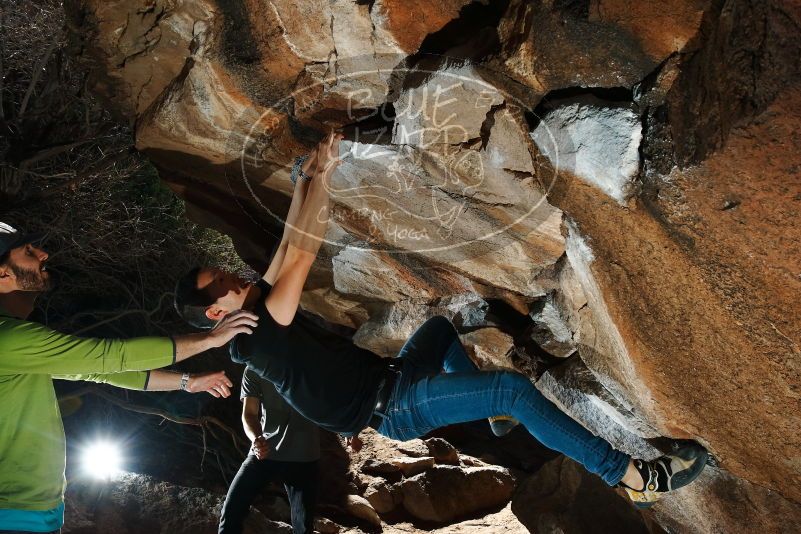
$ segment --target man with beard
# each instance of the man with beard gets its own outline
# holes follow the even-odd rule
[[[237,309],[253,310],[259,316],[259,325],[252,336],[236,338],[231,345],[231,357],[271,383],[294,409],[321,428],[348,436],[353,440],[368,425],[386,437],[402,441],[414,439],[443,426],[501,416],[512,425],[519,421],[539,442],[572,458],[611,486],[622,485],[638,506],[651,507],[664,492],[675,490],[692,482],[703,470],[708,452],[698,444],[689,444],[651,462],[632,458],[582,426],[545,397],[525,375],[510,371],[479,371],[468,356],[451,321],[441,316],[429,318],[407,341],[396,358],[383,359],[349,340],[335,336],[297,312],[303,287],[326,232],[329,209],[329,180],[339,161],[339,138],[332,133],[309,157],[311,176],[295,187],[281,243],[264,277],[255,284],[246,284],[236,276],[214,269],[194,269],[178,282],[175,305],[187,321],[201,327],[210,327]]]
[[[58,532],[63,524],[65,477],[65,438],[52,379],[87,380],[106,383],[129,389],[207,391],[215,396],[229,396],[231,383],[223,373],[212,373],[196,376],[152,370],[181,361],[211,348],[222,346],[238,334],[250,334],[257,323],[255,315],[247,312],[234,313],[210,332],[173,337],[147,337],[124,340],[80,338],[60,333],[26,319],[32,311],[38,294],[51,288],[51,280],[46,268],[48,254],[37,246],[38,238],[24,235],[5,223],[0,223],[0,401],[3,407],[0,413],[0,532]]]

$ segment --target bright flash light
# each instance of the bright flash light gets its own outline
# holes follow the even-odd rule
[[[122,472],[121,466],[122,460],[119,446],[108,441],[99,441],[92,444],[85,449],[82,460],[84,472],[95,478],[106,480]]]

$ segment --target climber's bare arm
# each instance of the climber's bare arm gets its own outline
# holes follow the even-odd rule
[[[304,284],[317,254],[299,249],[289,243],[280,270],[270,292],[266,297],[265,306],[275,321],[282,325],[289,325],[293,320],[299,304]]]
[[[284,260],[288,246],[290,229],[297,225],[299,215],[303,204],[306,198],[309,186],[309,181],[299,177],[294,189],[290,207],[288,211],[281,240],[271,261],[268,269],[263,277],[264,280],[271,285],[274,284]],[[310,175],[315,171],[317,160],[317,147],[310,154],[308,159],[304,163],[302,168],[303,172]]]
[[[305,281],[324,238],[329,218],[329,183],[331,175],[340,162],[338,155],[341,136],[332,132],[320,144],[317,149],[317,162],[304,199],[297,215],[296,224],[288,228],[286,235],[287,245],[273,282],[273,287],[265,302],[266,308],[279,324],[289,325],[295,316]]]

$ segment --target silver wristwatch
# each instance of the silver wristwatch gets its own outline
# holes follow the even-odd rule
[[[187,387],[188,381],[190,377],[190,373],[186,372],[182,374],[180,385],[180,390],[185,391],[187,390]]]

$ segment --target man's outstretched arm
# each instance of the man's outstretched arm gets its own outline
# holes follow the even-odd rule
[[[239,334],[250,334],[257,325],[257,316],[250,312],[240,310],[227,315],[211,330],[207,332],[174,336],[175,348],[175,361],[181,361],[210,349],[222,346]]]
[[[77,381],[87,381],[107,384],[125,389],[145,391],[173,391],[181,389],[183,373],[175,371],[158,370],[150,371],[130,371],[117,373],[101,374],[66,375],[53,375],[54,379]],[[223,371],[189,374],[185,390],[190,393],[206,392],[215,397],[227,398],[230,394],[230,388],[232,384]]]
[[[124,371],[142,371],[160,368],[185,359],[211,348],[222,346],[239,333],[251,334],[258,318],[252,313],[240,311],[226,316],[214,329],[208,332],[178,336],[174,338],[148,337],[123,340],[117,339],[82,338],[57,332],[37,323],[17,319],[3,318],[0,322],[0,374],[37,373],[53,375],[67,375],[101,373],[118,373]]]
[[[184,390],[189,393],[206,392],[215,397],[228,398],[231,393],[230,389],[233,385],[231,381],[226,375],[224,371],[216,371],[218,372],[190,373]],[[177,371],[151,370],[143,391],[173,391],[181,389],[183,373]]]
[[[324,238],[329,219],[329,182],[333,172],[340,162],[338,155],[341,135],[332,133],[317,147],[317,163],[306,194],[298,213],[296,224],[288,228],[286,250],[270,294],[266,297],[265,306],[275,321],[282,325],[289,325],[296,314],[304,284]]]

